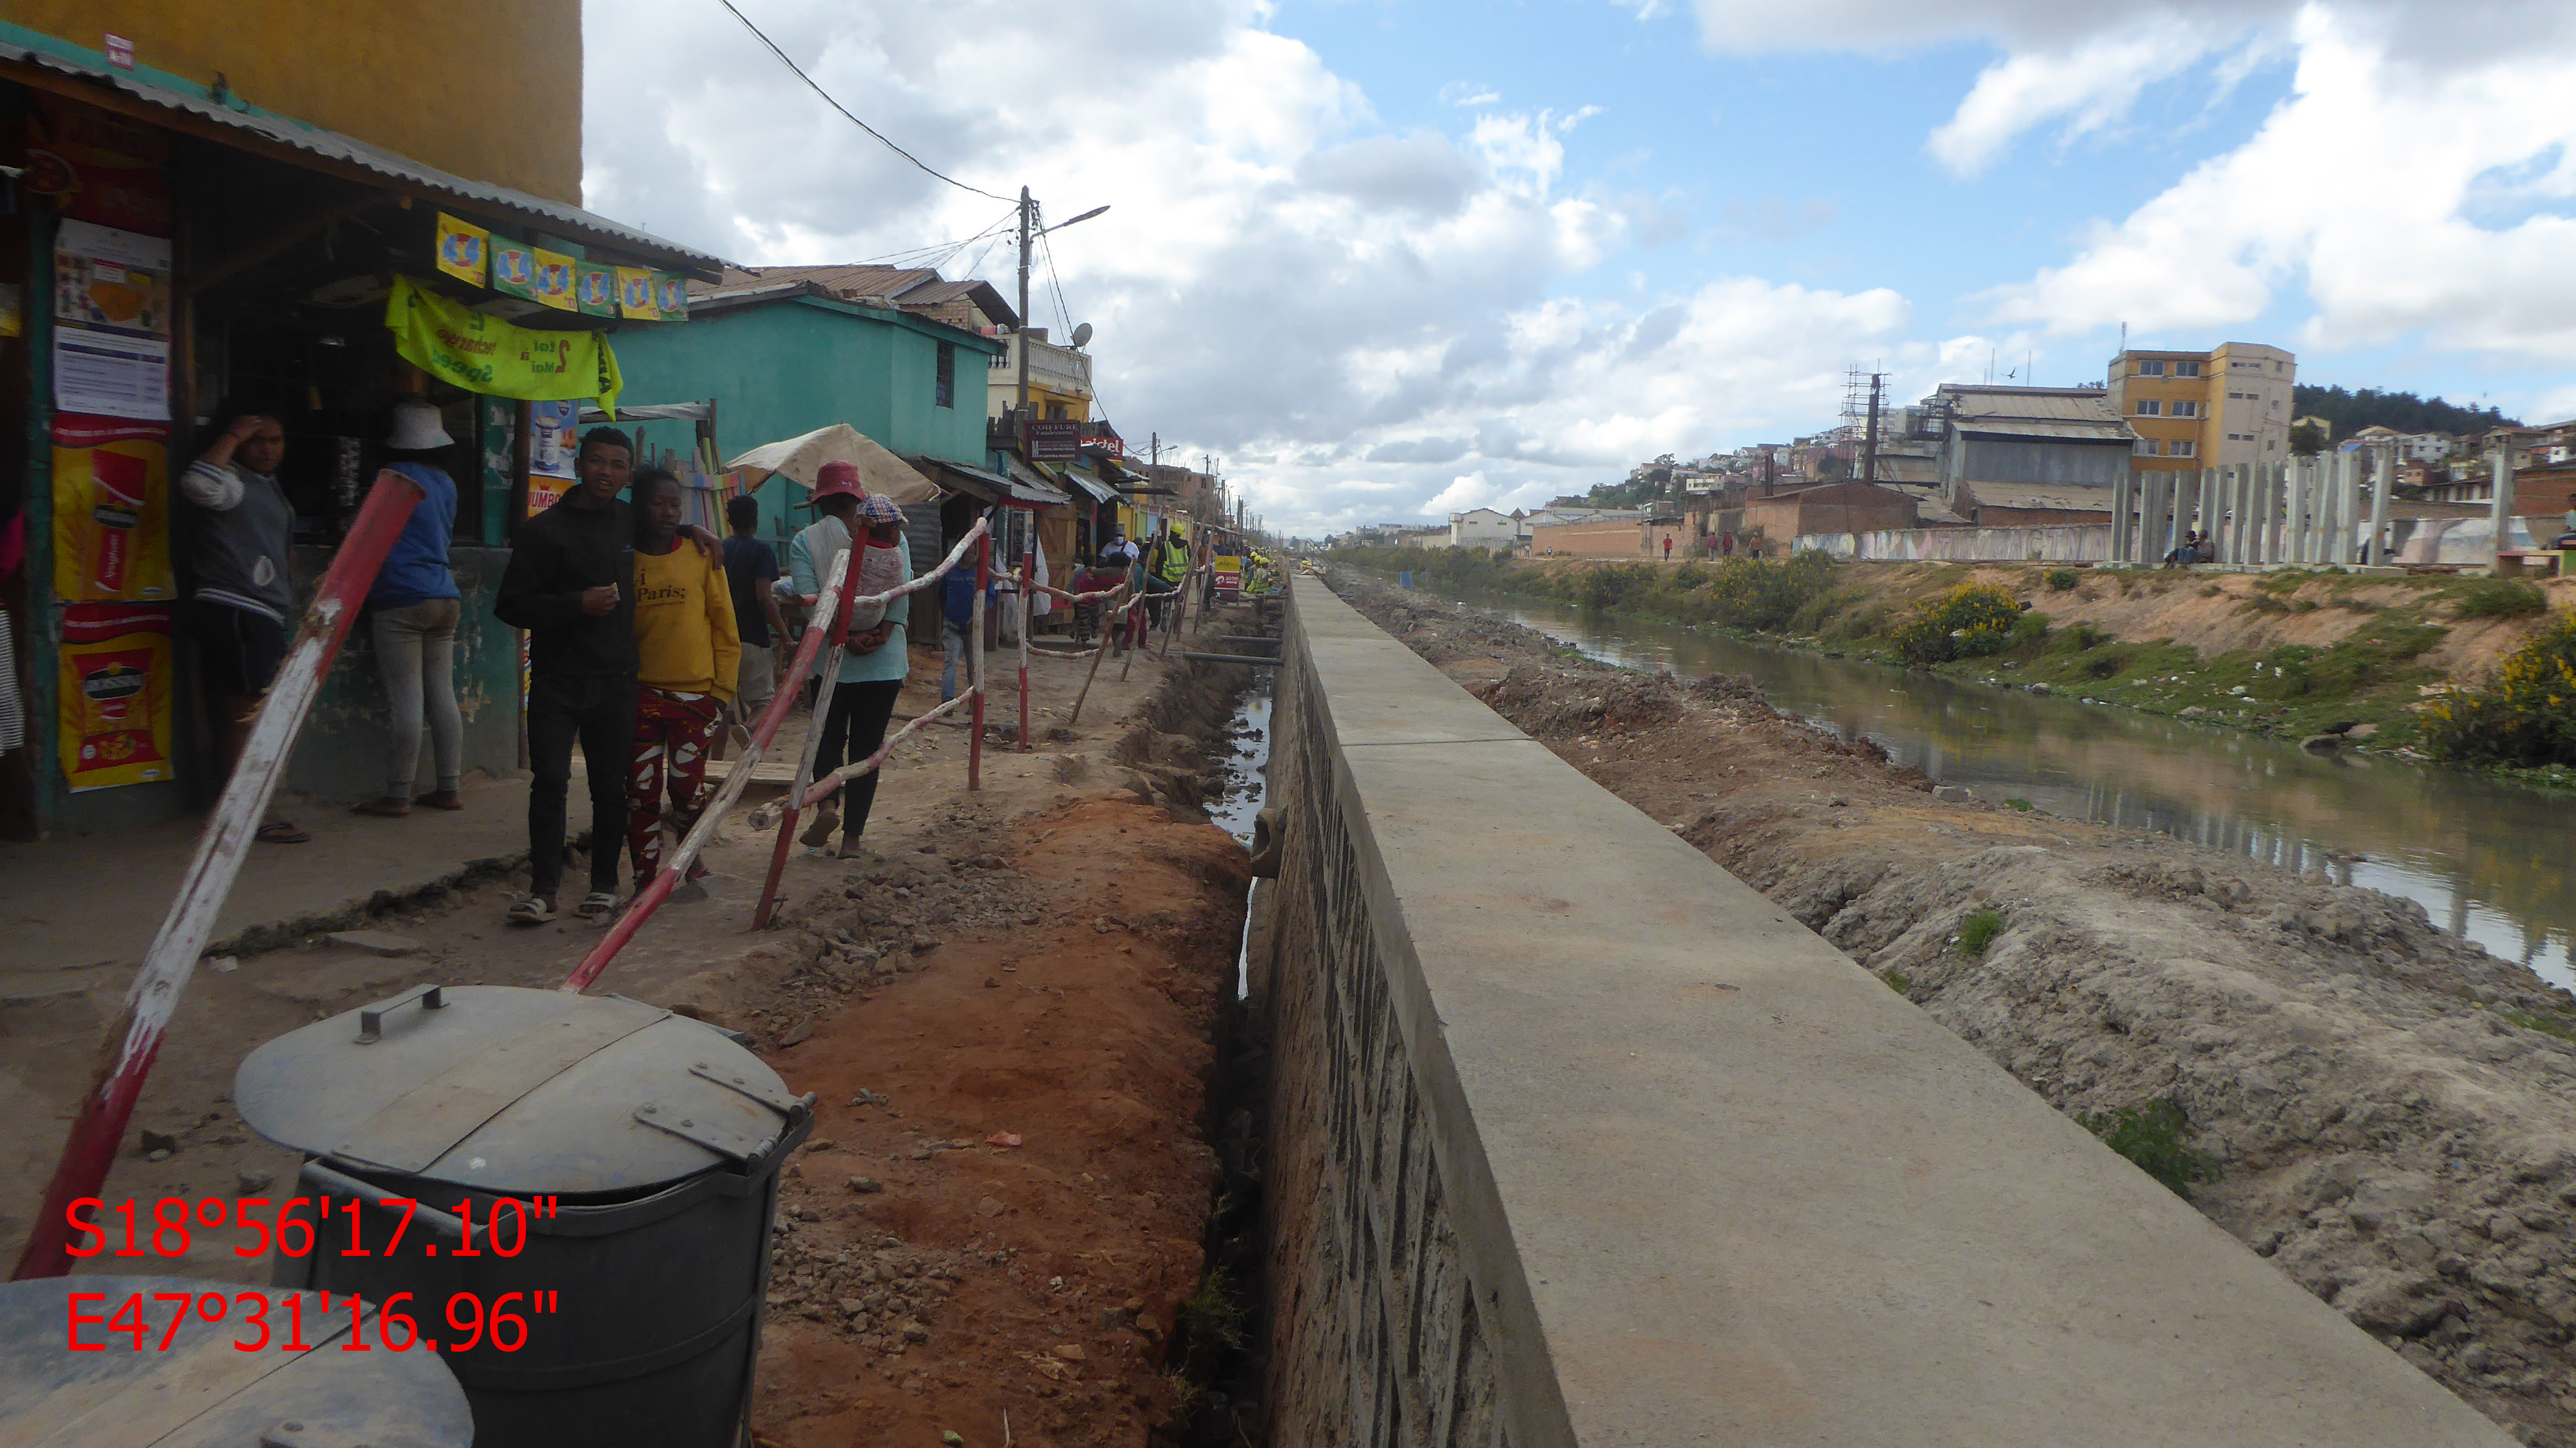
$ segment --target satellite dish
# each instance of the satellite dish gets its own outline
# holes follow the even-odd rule
[[[1072,347],[1079,349],[1087,345],[1093,334],[1093,326],[1086,322],[1076,326],[1071,334],[1070,341]]]

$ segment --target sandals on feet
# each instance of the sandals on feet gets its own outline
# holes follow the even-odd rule
[[[602,923],[614,916],[618,908],[618,900],[614,893],[595,891],[585,896],[575,913],[583,920],[594,923]]]
[[[509,924],[516,926],[536,926],[552,921],[556,916],[556,906],[542,897],[530,896],[522,899],[513,905],[506,914],[505,919]]]
[[[263,824],[254,835],[257,842],[281,844],[297,844],[309,842],[311,836],[290,822],[279,820]]]

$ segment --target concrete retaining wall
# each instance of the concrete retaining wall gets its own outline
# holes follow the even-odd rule
[[[1310,579],[1297,578],[1280,677],[1271,786],[1285,847],[1253,1008],[1270,1041],[1265,1239],[1271,1441],[1304,1445],[2094,1445],[2506,1446],[2492,1425],[2287,1279],[1769,902],[1513,728]]]
[[[1839,559],[1914,561],[1996,562],[2007,561],[2092,562],[2107,560],[2110,549],[2110,526],[2106,523],[2005,528],[1951,528],[1799,535],[1792,543],[1793,550],[1816,549]]]

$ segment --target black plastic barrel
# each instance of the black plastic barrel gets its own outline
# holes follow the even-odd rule
[[[466,1398],[439,1353],[422,1349],[395,1351],[377,1345],[378,1304],[365,1308],[369,1351],[347,1350],[352,1321],[344,1299],[300,1298],[290,1332],[289,1292],[268,1291],[268,1302],[242,1302],[240,1284],[167,1277],[76,1276],[0,1284],[0,1442],[25,1448],[466,1448],[475,1436]],[[99,1321],[119,1318],[143,1329],[139,1337]]]
[[[242,1064],[233,1094],[245,1120],[265,1137],[307,1153],[291,1215],[314,1226],[314,1250],[274,1259],[277,1282],[383,1299],[410,1292],[406,1309],[433,1334],[472,1404],[478,1448],[606,1448],[648,1443],[676,1448],[729,1448],[745,1440],[779,1166],[811,1128],[811,1096],[793,1098],[775,1073],[717,1028],[627,999],[497,987],[424,987],[269,1041]]]

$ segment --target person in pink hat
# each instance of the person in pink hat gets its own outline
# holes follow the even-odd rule
[[[824,517],[798,534],[789,547],[792,584],[801,604],[812,609],[836,558],[856,543],[865,551],[846,571],[854,594],[863,597],[910,581],[913,574],[902,531],[903,515],[890,499],[865,494],[850,463],[833,462],[818,471],[812,502]],[[847,762],[866,758],[880,747],[908,669],[908,643],[902,618],[909,610],[898,604],[854,609],[842,664],[836,678],[823,683],[831,692],[814,769],[817,778]],[[836,828],[843,829],[838,854],[855,855],[871,809],[878,776],[873,772],[844,786],[847,824],[832,800],[819,805],[799,840],[821,853]]]

